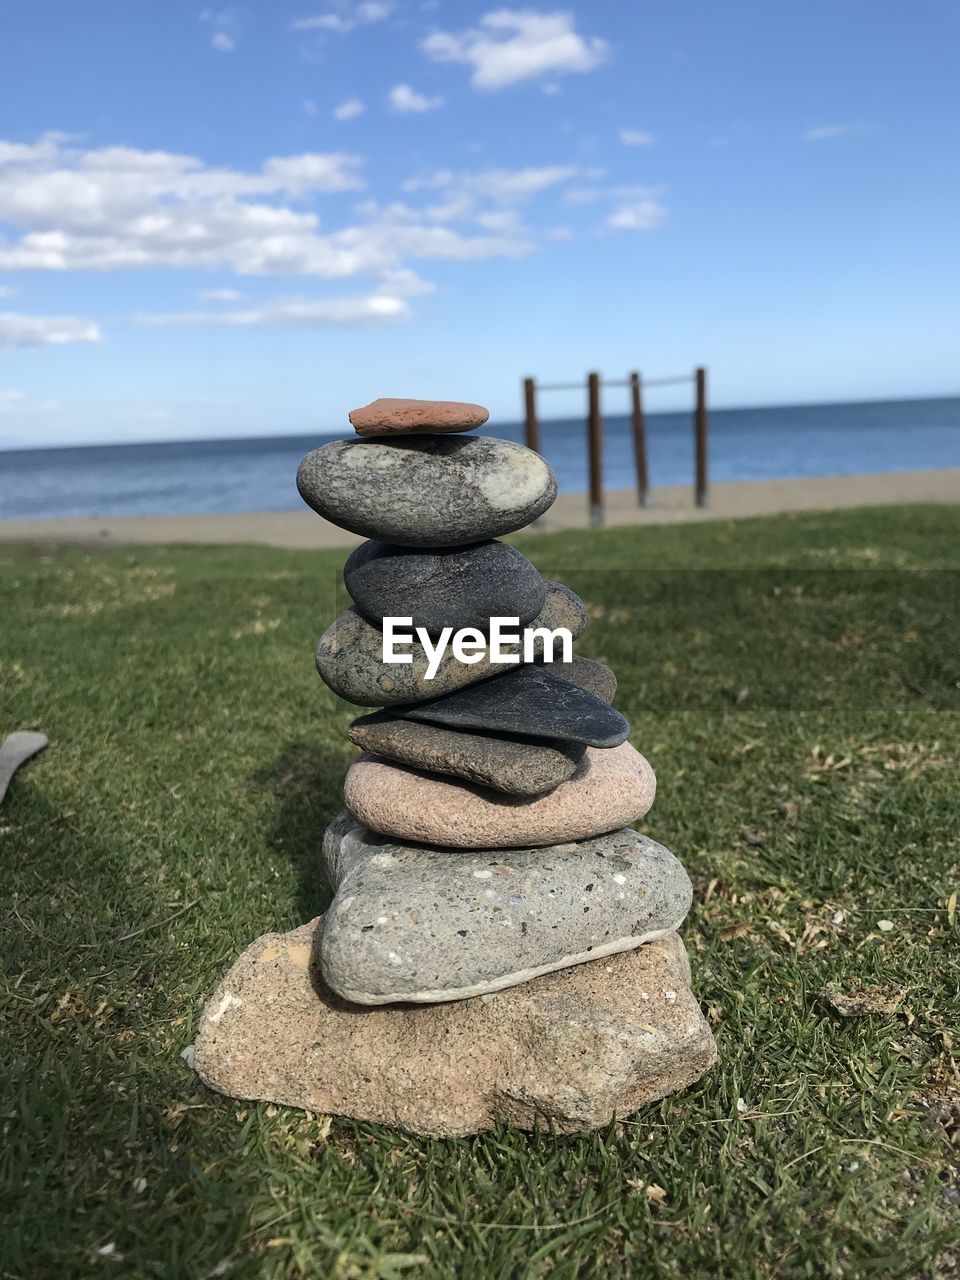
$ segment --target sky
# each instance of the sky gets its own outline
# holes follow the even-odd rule
[[[5,0],[0,8],[0,447],[343,431],[348,410],[384,394],[480,401],[503,421],[521,416],[520,380],[579,381],[592,368],[613,380],[636,368],[650,379],[708,366],[711,404],[728,406],[958,394],[960,101],[955,81],[960,9],[954,0],[803,0],[598,0],[499,7],[470,0],[266,0],[213,8],[177,0]],[[543,394],[544,417],[580,414],[583,393]],[[686,387],[649,391],[649,410],[685,407],[691,393]],[[625,410],[625,391],[609,388],[603,402],[609,414]]]

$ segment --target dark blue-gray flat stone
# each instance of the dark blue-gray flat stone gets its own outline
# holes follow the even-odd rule
[[[384,617],[413,617],[413,627],[424,627],[433,636],[448,626],[458,629],[470,627],[486,632],[491,617],[517,617],[521,626],[537,616],[546,601],[546,582],[527,558],[506,542],[487,541],[463,547],[421,549],[368,540],[350,554],[343,569],[344,583],[361,616],[380,627]]]
[[[536,453],[516,443],[493,438],[444,435],[412,435],[407,437],[333,441],[305,456],[298,469],[297,486],[305,502],[330,522],[367,538],[414,547],[466,545],[514,531],[534,521],[551,506],[557,495],[557,480],[550,466]]]
[[[601,699],[559,674],[565,664],[555,663],[550,665],[527,664],[516,667],[510,671],[442,696],[395,709],[396,714],[405,718],[465,729],[477,729],[565,741],[580,742],[593,747],[612,748],[625,741],[629,733],[629,724],[623,716]]]

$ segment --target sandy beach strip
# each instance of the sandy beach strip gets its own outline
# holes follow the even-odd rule
[[[605,514],[607,526],[698,522],[793,512],[916,503],[960,503],[960,468],[864,475],[713,483],[707,508],[694,507],[691,486],[662,487],[651,491],[648,507],[639,507],[634,490],[613,491],[606,495]],[[332,548],[356,545],[361,539],[326,522],[306,508],[293,511],[232,514],[71,518],[0,521],[0,541],[49,542],[104,546],[147,544],[260,544],[291,548]],[[530,532],[549,532],[588,527],[587,494],[562,494],[548,513]]]

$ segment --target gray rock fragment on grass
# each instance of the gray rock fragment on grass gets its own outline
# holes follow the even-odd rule
[[[2,803],[14,775],[23,764],[48,746],[49,740],[43,733],[32,731],[16,731],[6,736],[0,747],[0,803]]]

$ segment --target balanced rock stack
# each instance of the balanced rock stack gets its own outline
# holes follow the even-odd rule
[[[197,1068],[221,1092],[391,1123],[422,1133],[456,1136],[488,1128],[499,1118],[527,1127],[546,1122],[565,1132],[595,1128],[697,1080],[717,1058],[713,1037],[690,990],[687,956],[676,932],[691,906],[691,882],[673,854],[629,825],[648,812],[656,792],[653,769],[628,741],[629,724],[612,706],[617,678],[603,663],[552,651],[551,633],[564,628],[574,640],[588,625],[584,604],[564,586],[543,580],[528,559],[498,538],[542,516],[556,498],[556,477],[540,455],[509,441],[462,434],[485,423],[487,411],[473,404],[380,399],[349,416],[359,438],[328,443],[303,459],[296,479],[302,498],[321,516],[368,539],[345,562],[344,583],[355,605],[338,616],[317,644],[316,664],[325,684],[354,705],[382,708],[353,721],[348,736],[363,752],[345,775],[345,807],[323,836],[323,856],[334,896],[326,915],[288,935],[266,935],[241,956],[205,1009],[196,1047]],[[494,618],[524,640],[500,646],[516,663],[493,662],[489,643]],[[396,647],[413,660],[388,663],[384,636],[402,621],[401,630],[421,636]]]

